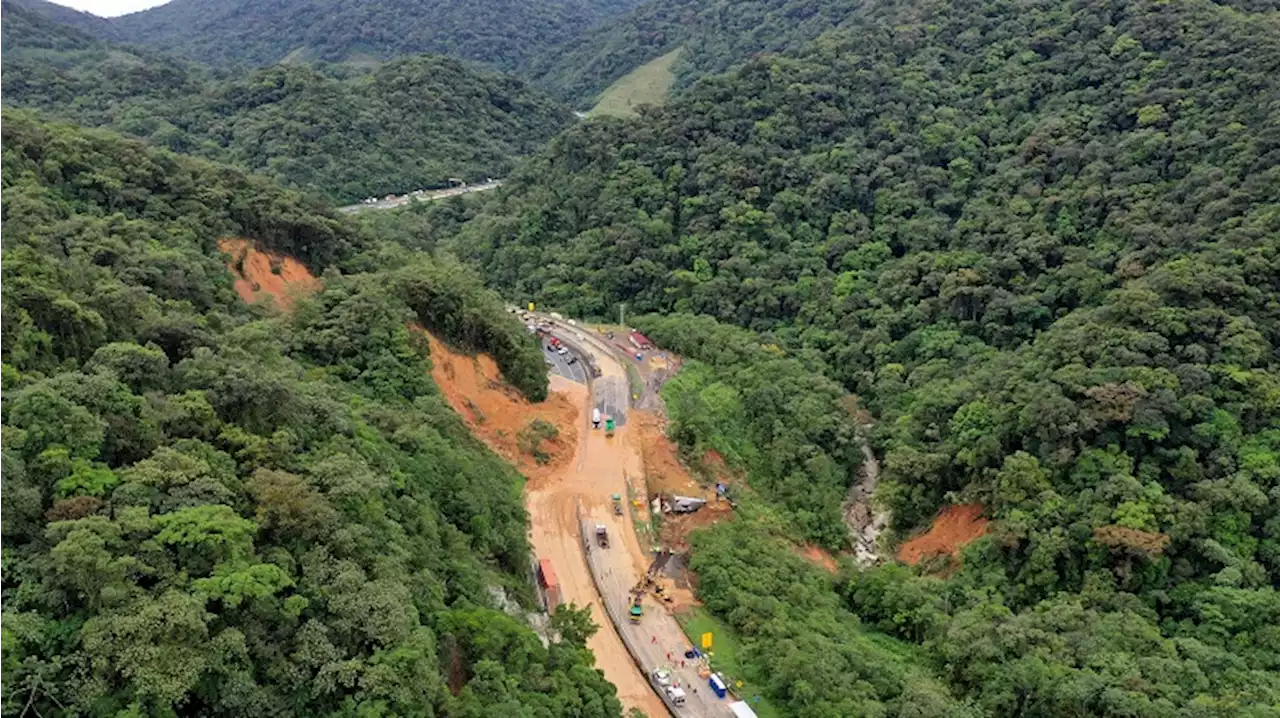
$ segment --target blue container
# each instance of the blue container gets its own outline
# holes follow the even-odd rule
[[[712,673],[708,680],[709,685],[714,693],[720,698],[725,698],[727,694],[727,688],[723,680],[718,673]]]

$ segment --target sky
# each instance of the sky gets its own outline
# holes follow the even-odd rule
[[[103,17],[112,17],[134,12],[164,4],[168,0],[51,0],[52,2],[84,11]]]

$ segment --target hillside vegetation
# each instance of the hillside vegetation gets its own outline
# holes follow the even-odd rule
[[[678,48],[638,67],[616,81],[601,94],[594,107],[590,110],[589,115],[630,116],[635,114],[641,105],[662,105],[667,99],[676,77],[671,69],[682,51]]]
[[[314,0],[174,0],[154,8],[99,22],[70,17],[39,0],[16,0],[62,22],[75,21],[78,28],[100,38],[135,43],[213,65],[268,65],[283,61],[332,62],[367,59],[389,59],[408,54],[434,53],[477,62],[505,71],[517,70],[533,54],[579,35],[588,28],[632,7],[633,0],[475,0],[465,3],[442,0],[364,0],[341,3]]]
[[[590,106],[598,94],[632,71],[682,46],[682,54],[670,65],[680,88],[701,77],[726,70],[758,53],[796,49],[850,17],[862,3],[856,0],[649,0],[618,19],[598,26],[571,41],[533,58],[528,72],[541,85],[572,104]]]
[[[4,712],[8,715],[245,715],[480,716],[521,711],[537,716],[619,717],[622,707],[585,648],[584,614],[566,611],[551,620],[561,638],[546,645],[521,622],[490,607],[496,590],[529,602],[528,549],[518,474],[471,437],[430,380],[426,346],[407,326],[417,320],[457,343],[505,353],[513,375],[531,360],[539,383],[522,387],[531,394],[546,390],[539,349],[471,275],[368,237],[290,192],[230,168],[179,157],[104,133],[51,125],[7,109],[3,116],[3,278]],[[324,289],[285,317],[242,305],[215,242],[225,236],[247,236],[323,271]],[[430,314],[415,314],[414,303],[431,303]]]
[[[573,119],[568,109],[512,77],[473,70],[456,60],[435,56],[408,57],[362,72],[294,66],[278,66],[226,76],[145,50],[98,42],[5,3],[5,22],[4,104],[35,108],[53,117],[124,132],[165,148],[233,164],[269,176],[286,186],[321,194],[338,203],[426,187],[446,186],[451,177],[473,182],[506,175],[518,157],[532,153]]]
[[[948,501],[979,501],[996,520],[950,579],[923,579],[896,568],[855,575],[844,594],[847,609],[920,646],[954,689],[993,715],[1272,715],[1280,697],[1280,598],[1280,313],[1280,23],[1275,16],[1209,2],[930,0],[876,3],[792,57],[760,56],[731,74],[709,79],[635,121],[598,120],[570,129],[507,185],[450,245],[506,291],[579,316],[609,316],[623,300],[630,311],[702,315],[755,332],[759,352],[720,352],[701,319],[674,317],[664,334],[685,338],[672,346],[713,367],[667,398],[685,411],[671,430],[686,445],[718,447],[750,439],[739,463],[763,497],[779,500],[791,534],[833,545],[840,542],[791,486],[808,486],[828,504],[856,475],[845,453],[797,448],[835,446],[839,422],[805,431],[792,420],[831,407],[808,392],[780,390],[779,403],[747,401],[771,388],[753,378],[780,355],[822,372],[854,396],[843,402],[875,417],[873,443],[884,459],[881,491],[899,536],[924,524]],[[734,600],[718,609],[743,629],[758,630]],[[750,660],[776,671],[763,640]],[[783,700],[803,693],[798,683],[774,687]]]

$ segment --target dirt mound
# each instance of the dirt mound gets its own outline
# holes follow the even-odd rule
[[[413,327],[428,336],[433,377],[448,402],[463,419],[473,434],[501,456],[517,466],[533,485],[558,471],[563,464],[571,459],[578,436],[579,408],[569,394],[576,389],[585,393],[585,388],[567,381],[553,382],[551,395],[544,403],[533,404],[504,382],[496,364],[490,356],[483,354],[473,357],[453,351],[420,327]],[[555,426],[559,434],[553,439],[542,440],[540,448],[548,458],[542,465],[529,453],[520,449],[520,434],[536,419],[541,419]]]
[[[968,543],[982,536],[987,532],[989,521],[981,516],[984,508],[979,504],[948,505],[939,513],[928,531],[906,542],[898,550],[898,560],[914,565],[931,556],[944,555],[957,556],[962,548]]]
[[[297,297],[319,290],[320,282],[305,266],[294,258],[261,250],[251,240],[240,238],[224,238],[218,242],[219,250],[232,256],[228,266],[235,278],[234,289],[246,303],[257,303],[270,296],[281,310],[288,311]]]
[[[700,510],[691,514],[666,514],[663,519],[659,538],[663,546],[682,552],[688,547],[687,539],[689,532],[727,518],[733,511],[727,502],[718,501],[714,489],[700,485],[686,466],[680,461],[676,445],[666,436],[663,420],[650,411],[631,410],[628,425],[633,432],[642,456],[647,494],[651,497],[660,494],[667,496],[676,495],[707,499],[708,503]]]

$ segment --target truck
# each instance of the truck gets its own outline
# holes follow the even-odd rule
[[[542,589],[546,599],[546,609],[551,613],[561,602],[560,589],[557,578],[550,561],[546,559],[540,559],[538,563],[538,574],[539,584]]]
[[[592,419],[593,428],[599,429],[602,417],[600,409],[598,408],[593,408],[592,415]]]
[[[621,494],[615,493],[611,496],[614,513],[617,517],[623,514]]]
[[[606,437],[613,437],[615,430],[615,423],[614,418],[610,416],[605,419]]]
[[[599,547],[606,549],[609,547],[609,542],[606,525],[601,524],[597,524],[595,530],[596,540]]]
[[[664,691],[666,696],[671,703],[676,706],[683,706],[686,701],[686,695],[682,688],[674,686],[667,686]]]

